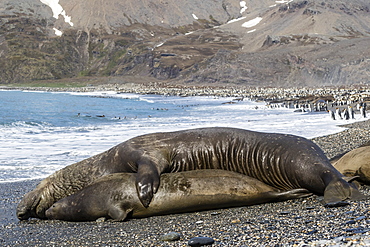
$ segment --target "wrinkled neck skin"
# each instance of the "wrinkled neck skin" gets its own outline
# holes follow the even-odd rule
[[[177,155],[171,155],[170,166],[167,172],[174,172],[201,169],[220,169],[238,172],[255,178],[277,188],[284,190],[309,187],[312,191],[318,191],[323,193],[325,187],[324,182],[317,177],[318,171],[313,172],[313,161],[324,163],[329,162],[321,150],[313,143],[307,139],[288,135],[263,133],[249,132],[246,135],[245,131],[234,135],[229,135],[221,136],[217,135],[212,139],[204,141],[199,143],[195,141],[190,145],[185,146],[177,145],[172,152]],[[319,188],[311,188],[312,180],[316,183],[315,187],[319,184]],[[306,175],[313,173],[312,177]]]

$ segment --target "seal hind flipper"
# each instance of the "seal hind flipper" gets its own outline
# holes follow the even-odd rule
[[[276,192],[271,192],[275,194],[279,201],[283,201],[288,200],[302,198],[310,196],[313,194],[306,189],[302,188],[297,188],[299,189],[294,189],[286,191]]]
[[[329,183],[324,192],[324,198],[323,202],[326,204],[330,203],[334,203],[348,200],[352,201],[363,200],[367,198],[368,197],[364,195],[360,192],[355,184],[351,183],[355,178],[341,178],[339,179],[333,180]],[[349,181],[351,182],[346,182]]]

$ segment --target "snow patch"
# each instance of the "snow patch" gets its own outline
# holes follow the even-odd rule
[[[53,29],[55,33],[55,35],[60,36],[62,36],[63,33],[61,33],[63,32],[55,28],[53,28]]]
[[[244,13],[247,9],[249,7],[246,6],[246,2],[244,1],[240,1],[240,8],[241,6],[240,14]]]
[[[261,17],[257,17],[253,19],[242,24],[242,27],[249,28],[257,25],[262,19]]]
[[[233,19],[227,22],[227,24],[233,23],[244,19],[247,17],[239,17],[241,18]]]
[[[274,2],[278,3],[282,3],[281,4],[285,3],[289,3],[293,1],[294,0],[279,0]]]
[[[256,31],[256,29],[253,29],[249,31],[246,33],[251,33]]]
[[[65,22],[69,24],[71,26],[73,26],[73,24],[71,21],[71,17],[66,15],[66,13],[62,6],[59,4],[59,0],[40,0],[42,3],[47,5],[51,8],[53,13],[53,17],[56,19],[58,19],[59,15],[62,15],[64,18]]]
[[[195,20],[196,20],[200,19],[193,13],[192,15]]]

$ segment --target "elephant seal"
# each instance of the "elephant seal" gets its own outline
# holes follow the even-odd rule
[[[357,182],[358,181],[365,184],[370,185],[370,146],[363,146],[365,147],[360,147],[353,150],[347,153],[343,156],[337,161],[333,164],[335,168],[339,170],[339,171],[346,176],[358,176]]]
[[[137,193],[143,205],[147,207],[158,188],[161,174],[202,169],[219,169],[233,171],[253,177],[269,185],[282,190],[290,190],[298,188],[304,188],[314,193],[323,195],[326,202],[336,202],[351,199],[356,200],[363,197],[355,185],[345,181],[344,176],[333,167],[321,149],[311,141],[298,136],[273,133],[263,133],[233,128],[213,127],[170,132],[148,134],[132,138],[102,153],[66,167],[56,172],[45,179],[32,191],[26,194],[17,207],[17,216],[21,221],[31,217],[45,218],[45,211],[55,202],[80,190],[104,175],[115,173],[137,173],[136,180]]]
[[[150,203],[149,207],[144,207],[140,201],[137,195],[135,183],[136,179],[136,174],[130,173],[116,173],[105,176],[88,186],[74,194],[60,200],[52,205],[46,212],[46,217],[49,219],[72,221],[91,221],[103,217],[112,219],[116,221],[124,221],[126,217],[139,218],[152,216],[205,210],[249,205],[276,201],[280,201],[308,196],[312,194],[305,189],[296,189],[288,191],[280,191],[256,179],[238,173],[222,170],[196,170],[194,171],[162,174],[160,187]]]

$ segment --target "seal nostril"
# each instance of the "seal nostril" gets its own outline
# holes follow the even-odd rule
[[[19,220],[27,220],[29,218],[27,214],[25,213],[19,213],[17,216]]]

